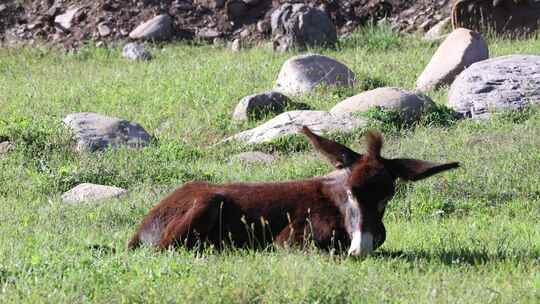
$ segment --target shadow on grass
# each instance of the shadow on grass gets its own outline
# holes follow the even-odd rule
[[[509,261],[518,262],[534,260],[538,260],[540,263],[540,253],[538,250],[534,251],[520,251],[508,253],[503,252],[493,253],[489,253],[482,250],[468,249],[458,249],[442,250],[431,252],[423,250],[405,252],[400,250],[395,251],[387,250],[381,250],[374,253],[374,257],[388,259],[386,258],[399,259],[412,263],[420,261],[437,262],[447,265],[483,265],[487,263]]]

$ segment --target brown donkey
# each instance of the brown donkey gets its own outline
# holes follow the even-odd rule
[[[365,154],[359,154],[338,143],[316,135],[304,126],[302,131],[312,143],[337,169],[325,176],[296,181],[278,182],[214,184],[203,182],[188,182],[166,197],[149,212],[128,244],[128,248],[135,248],[144,243],[163,249],[180,244],[192,249],[199,241],[221,248],[224,243],[239,246],[265,246],[271,243],[283,245],[302,245],[309,241],[324,249],[338,249],[347,248],[350,255],[359,256],[368,254],[383,244],[386,237],[385,229],[382,221],[386,205],[395,193],[395,182],[397,178],[414,181],[460,166],[456,162],[441,164],[412,159],[386,159],[381,156],[382,140],[381,134],[371,131],[367,135],[367,150]]]

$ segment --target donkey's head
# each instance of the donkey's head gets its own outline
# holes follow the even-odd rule
[[[385,229],[382,221],[387,202],[392,198],[395,192],[395,181],[399,178],[409,181],[415,181],[426,178],[437,173],[460,166],[457,162],[446,163],[442,164],[413,159],[398,158],[394,159],[386,159],[381,156],[381,150],[383,142],[380,133],[373,131],[367,132],[367,150],[365,154],[359,154],[336,142],[326,139],[315,134],[308,128],[304,126],[302,130],[316,149],[320,152],[338,169],[342,169],[347,177],[343,179],[343,188],[342,202],[338,202],[345,211],[344,225],[351,238],[351,245],[348,253],[355,256],[368,254],[383,244],[386,238]]]

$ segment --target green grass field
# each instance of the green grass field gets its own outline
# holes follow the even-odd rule
[[[153,48],[154,61],[131,63],[121,58],[119,49],[86,48],[74,55],[43,49],[0,49],[0,137],[15,142],[16,150],[0,158],[0,303],[117,303],[121,302],[162,303],[381,303],[540,303],[540,110],[532,107],[521,113],[501,113],[486,121],[428,121],[414,127],[394,128],[386,122],[372,124],[386,130],[383,155],[421,158],[435,161],[452,160],[462,162],[462,168],[413,184],[402,183],[386,214],[387,240],[376,254],[360,261],[309,249],[303,251],[280,249],[261,251],[230,249],[222,253],[193,253],[181,249],[158,254],[149,248],[128,252],[125,243],[147,211],[163,196],[184,182],[195,179],[216,182],[296,179],[324,174],[331,168],[301,139],[284,140],[274,144],[253,147],[240,145],[214,146],[221,139],[262,122],[235,124],[231,119],[232,110],[243,96],[271,89],[282,63],[294,53],[276,54],[266,47],[234,53],[227,49],[178,43]],[[436,49],[436,45],[400,36],[381,29],[370,29],[346,39],[337,50],[315,50],[343,61],[358,75],[361,84],[354,90],[321,89],[312,95],[294,99],[325,111],[341,100],[361,91],[381,86],[397,86],[412,90],[416,79]],[[95,154],[78,154],[71,150],[72,141],[60,122],[67,113],[89,111],[130,119],[143,125],[156,139],[141,151],[123,148]],[[121,199],[75,205],[62,204],[60,195],[82,181],[125,187],[130,193]],[[519,53],[540,55],[540,40],[511,40],[489,39],[491,57]],[[252,149],[271,151],[279,158],[272,166],[229,163],[230,155]],[[339,137],[353,148],[362,151],[361,133]],[[446,102],[447,88],[428,93],[440,105]]]

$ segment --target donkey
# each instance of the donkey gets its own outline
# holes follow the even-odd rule
[[[324,176],[301,180],[278,182],[212,184],[204,182],[188,182],[167,196],[149,212],[128,244],[128,248],[135,248],[144,243],[162,249],[180,245],[190,248],[205,243],[221,249],[223,245],[264,247],[272,243],[283,246],[305,245],[309,242],[322,249],[340,251],[348,248],[348,254],[354,256],[365,256],[381,246],[387,238],[383,218],[387,203],[394,196],[397,177],[409,181],[416,181],[459,166],[456,161],[442,164],[413,159],[386,159],[381,156],[382,136],[374,131],[367,132],[367,152],[361,155],[343,145],[317,135],[305,126],[300,131],[310,139],[311,144],[335,166],[336,170]]]

